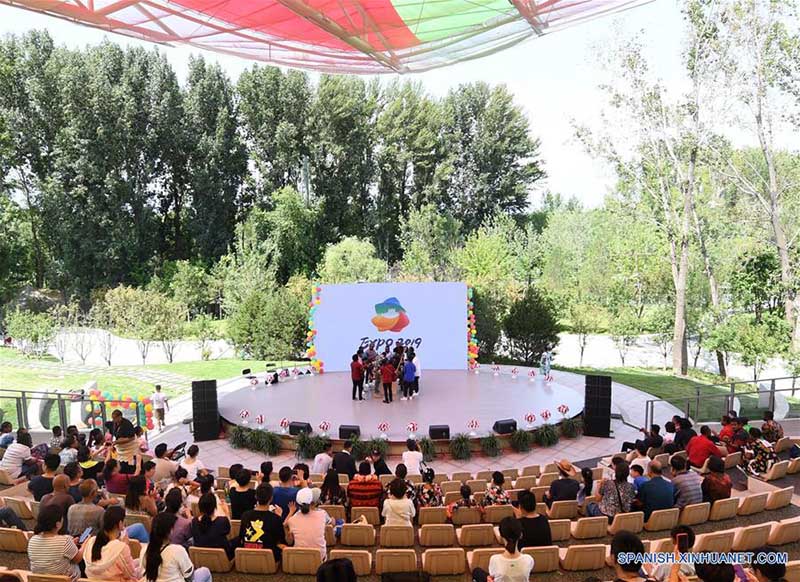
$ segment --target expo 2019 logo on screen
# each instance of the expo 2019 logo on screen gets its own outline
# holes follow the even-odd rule
[[[381,303],[375,304],[375,309],[376,315],[370,320],[379,332],[384,332],[388,331],[395,332],[401,332],[410,322],[405,310],[396,297],[390,297]]]

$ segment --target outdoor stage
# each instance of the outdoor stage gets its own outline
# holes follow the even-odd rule
[[[531,382],[526,367],[515,380],[507,370],[496,377],[489,369],[478,374],[462,371],[424,370],[420,383],[420,396],[410,401],[399,401],[400,395],[395,391],[393,404],[382,404],[382,395],[364,394],[369,399],[360,402],[351,400],[351,382],[349,372],[327,372],[321,375],[301,376],[295,380],[290,378],[269,386],[264,383],[267,374],[258,374],[259,384],[253,388],[247,378],[231,381],[220,388],[218,400],[220,416],[229,423],[259,428],[254,419],[261,413],[266,418],[262,428],[278,432],[280,418],[310,423],[315,433],[319,433],[318,424],[327,420],[331,426],[328,434],[338,439],[338,429],[341,424],[360,425],[362,438],[379,437],[378,424],[385,420],[391,426],[387,433],[390,441],[404,441],[407,436],[406,425],[411,421],[418,423],[417,437],[427,436],[429,425],[448,424],[452,435],[469,432],[468,424],[473,418],[479,421],[478,436],[487,434],[496,420],[509,418],[516,419],[519,428],[526,428],[525,414],[531,412],[537,417],[534,426],[542,424],[541,412],[548,409],[551,414],[550,423],[556,423],[562,418],[557,408],[563,404],[569,408],[568,417],[582,413],[584,406],[583,386],[559,384],[557,371],[553,383],[545,384],[539,375]],[[247,424],[243,423],[239,413],[244,409],[250,412]]]

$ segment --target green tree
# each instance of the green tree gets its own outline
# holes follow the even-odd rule
[[[512,304],[503,322],[503,329],[509,342],[509,351],[513,358],[523,362],[527,365],[534,365],[545,351],[552,350],[558,345],[560,327],[558,321],[558,316],[553,302],[533,286],[527,288],[523,296]]]
[[[46,313],[36,313],[18,308],[6,315],[6,331],[14,340],[25,355],[42,355],[46,353],[48,347],[56,332],[56,328],[51,316]]]
[[[411,210],[406,218],[400,218],[400,242],[403,253],[403,258],[400,264],[400,270],[403,276],[411,279],[440,281],[453,280],[454,269],[452,257],[460,242],[460,224],[448,214],[437,211],[433,205],[428,204]]]
[[[455,261],[460,269],[465,280],[470,284],[481,287],[488,286],[503,285],[513,280],[516,266],[516,258],[513,253],[514,239],[519,233],[511,218],[499,216],[469,235],[463,247],[456,252]]]
[[[568,313],[571,332],[577,336],[580,353],[579,358],[579,366],[582,366],[582,362],[590,334],[597,332],[602,322],[601,315],[598,307],[585,302],[574,302],[569,306]]]
[[[153,299],[159,299],[156,303],[151,304],[152,314],[147,318],[148,334],[154,340],[160,342],[164,353],[169,363],[173,362],[176,347],[184,332],[186,321],[186,305],[174,299],[162,296],[158,297],[153,296]]]
[[[295,273],[310,275],[320,257],[320,246],[317,230],[319,215],[316,206],[307,206],[297,191],[291,187],[285,187],[272,194],[273,209],[263,214],[263,236],[270,241],[275,253],[274,261],[279,283],[285,283]]]
[[[369,241],[347,236],[341,242],[328,246],[325,250],[320,269],[320,278],[327,283],[341,283],[361,281],[372,282],[380,282],[386,280],[388,269],[386,262],[376,257],[375,247]]]
[[[674,314],[670,306],[657,306],[650,314],[647,320],[647,325],[648,329],[653,335],[654,342],[658,345],[660,353],[663,358],[663,368],[667,370],[669,352],[672,341],[674,326],[673,318]]]
[[[506,297],[502,296],[490,287],[473,289],[473,300],[476,323],[476,336],[478,343],[479,356],[484,361],[489,361],[498,353],[498,345],[502,335],[504,310],[506,306]]]
[[[610,329],[611,338],[619,354],[622,366],[625,367],[625,358],[630,348],[636,344],[638,337],[641,332],[641,324],[639,319],[633,314],[628,311],[625,311],[612,318]]]
[[[175,271],[169,283],[169,288],[175,301],[182,305],[190,316],[202,313],[213,300],[209,292],[209,276],[203,265],[184,260],[175,262]]]
[[[786,353],[788,349],[791,336],[791,329],[788,323],[782,318],[772,315],[766,315],[759,321],[751,314],[738,314],[732,318],[732,324],[736,330],[736,350],[744,364],[753,367],[753,379],[757,380],[768,360]]]
[[[211,355],[210,342],[219,339],[219,334],[215,326],[211,317],[207,314],[198,314],[188,325],[187,330],[197,341],[197,345],[201,355],[201,359],[205,361],[209,360]]]

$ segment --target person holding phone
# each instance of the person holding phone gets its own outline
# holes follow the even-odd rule
[[[691,527],[684,525],[679,525],[671,529],[670,536],[673,543],[673,549],[681,554],[690,552],[695,542],[695,534]],[[645,569],[653,578],[659,582],[663,582],[669,579],[670,573],[672,568],[672,564],[646,564]],[[686,577],[691,576],[695,576],[695,566],[691,563],[680,563],[679,573]]]
[[[95,536],[90,537],[85,542],[83,549],[86,568],[86,577],[91,580],[106,582],[128,582],[141,579],[143,572],[138,561],[132,558],[125,531],[125,508],[114,506],[107,509],[103,516],[101,531]]]

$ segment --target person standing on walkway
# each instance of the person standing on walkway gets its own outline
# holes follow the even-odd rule
[[[169,410],[168,399],[166,395],[162,393],[161,385],[157,384],[155,386],[155,392],[151,395],[151,399],[158,428],[159,431],[163,430],[165,423],[165,410]]]

